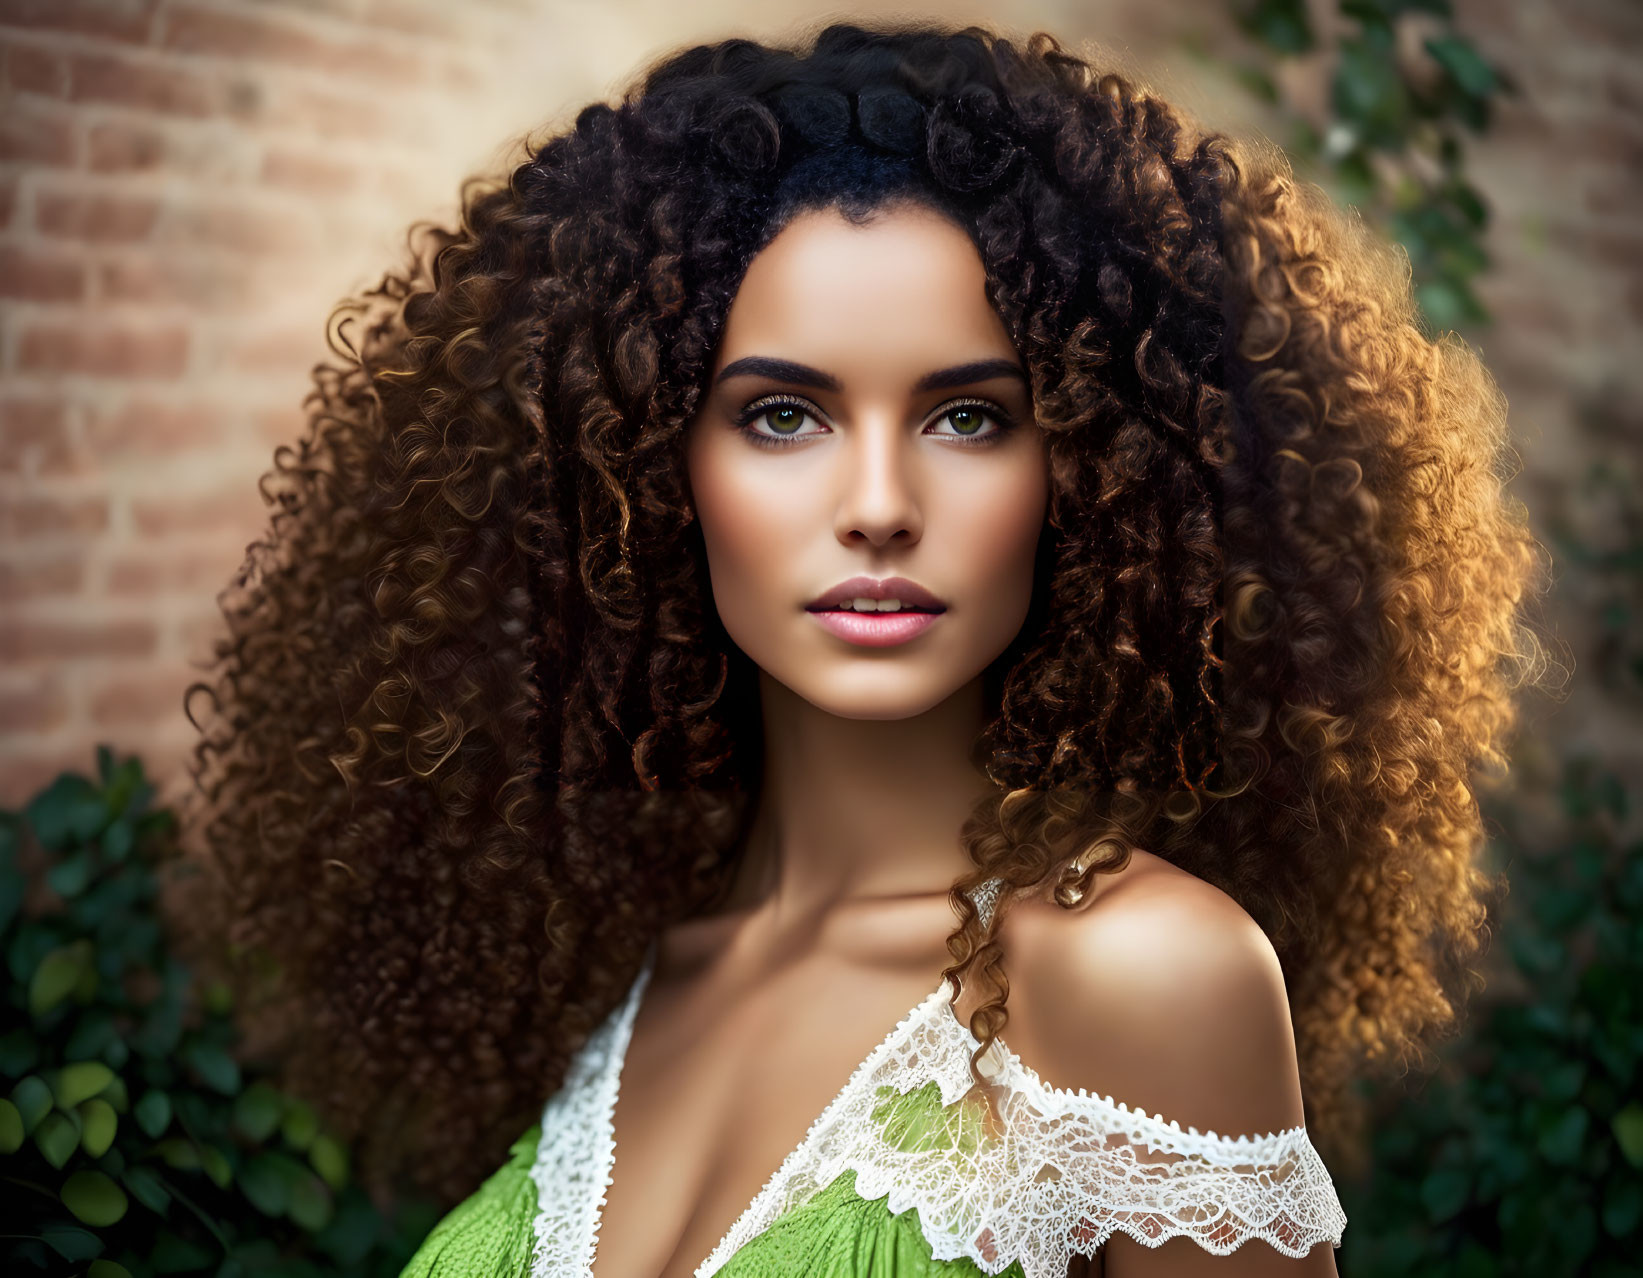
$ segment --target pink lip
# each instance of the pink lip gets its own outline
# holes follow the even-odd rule
[[[849,642],[864,646],[891,646],[906,642],[927,630],[942,614],[910,611],[867,614],[841,610],[808,612],[828,632]]]

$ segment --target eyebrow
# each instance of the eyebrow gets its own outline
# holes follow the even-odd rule
[[[831,374],[798,362],[770,357],[748,356],[726,365],[714,383],[719,384],[734,376],[753,375],[834,392],[842,391],[842,383]],[[957,386],[1004,377],[1012,377],[1025,383],[1028,379],[1023,369],[1013,361],[996,358],[972,361],[933,371],[920,378],[913,388],[914,393]]]

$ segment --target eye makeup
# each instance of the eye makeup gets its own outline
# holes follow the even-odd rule
[[[819,432],[789,435],[768,434],[752,429],[752,424],[762,415],[778,408],[792,408],[819,419],[824,416],[818,406],[803,397],[788,393],[777,393],[759,397],[748,404],[733,418],[735,427],[757,446],[779,448],[817,437]],[[947,434],[937,433],[937,437],[955,440],[965,447],[982,447],[998,442],[1016,426],[1013,419],[1002,407],[988,400],[973,398],[963,398],[947,402],[936,410],[932,420],[938,421],[955,412],[965,409],[978,409],[998,427],[992,432],[979,435]]]

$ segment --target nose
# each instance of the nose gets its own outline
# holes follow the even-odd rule
[[[922,533],[923,513],[918,493],[917,452],[902,423],[887,419],[863,421],[838,452],[841,462],[837,476],[836,535],[846,546],[862,538],[877,548],[899,538],[905,544],[917,543]]]

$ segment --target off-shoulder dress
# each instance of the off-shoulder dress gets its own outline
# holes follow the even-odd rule
[[[1100,1095],[1054,1087],[997,1043],[991,1079],[1001,1085],[997,1124],[971,1089],[969,1058],[979,1042],[952,1010],[953,985],[945,979],[870,1052],[695,1273],[695,1278],[953,1278],[983,1274],[1025,1278],[1063,1278],[1074,1255],[1091,1256],[1117,1231],[1151,1247],[1182,1236],[1219,1255],[1258,1238],[1288,1256],[1302,1256],[1324,1239],[1339,1247],[1346,1220],[1331,1179],[1303,1125],[1259,1136],[1204,1133]],[[594,1263],[602,1209],[614,1162],[612,1117],[631,1028],[657,954],[653,944],[627,995],[585,1042],[539,1119],[515,1141],[505,1164],[433,1227],[400,1278],[583,1278]],[[977,896],[984,918],[997,894],[996,881]]]

